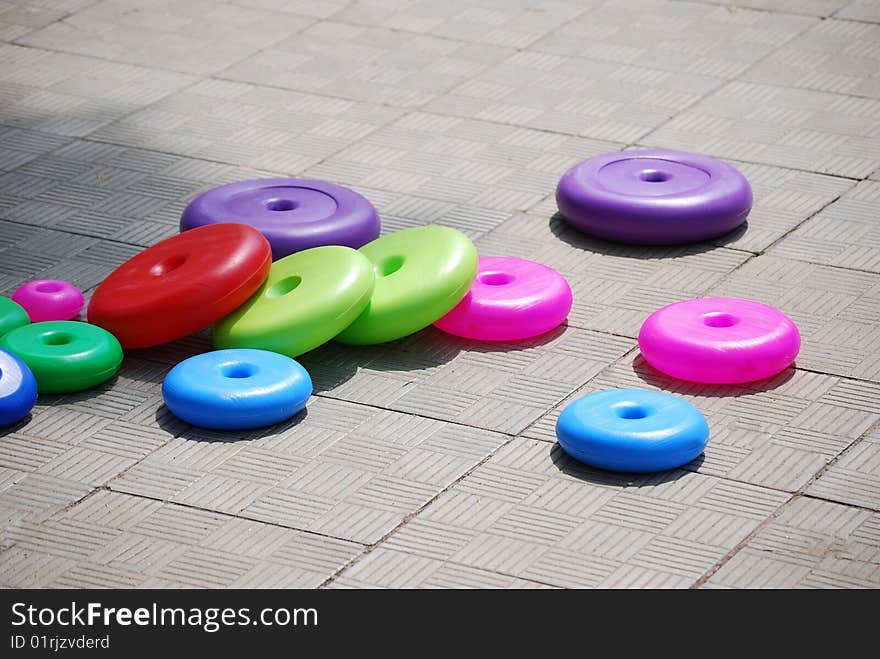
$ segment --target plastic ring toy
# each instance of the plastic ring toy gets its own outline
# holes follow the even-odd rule
[[[216,348],[253,348],[273,351],[294,357],[313,349],[333,338],[361,314],[369,302],[375,279],[372,266],[368,259],[356,250],[341,246],[324,246],[298,252],[273,263],[266,281],[253,297],[214,326],[213,341]]]
[[[40,393],[67,393],[91,388],[111,378],[117,371],[123,359],[122,347],[113,335],[97,326],[75,321],[47,321],[23,326],[13,330],[0,338],[0,347],[13,353],[28,365],[34,375]]]
[[[466,338],[490,341],[520,340],[540,335],[560,325],[565,319],[572,305],[572,292],[566,280],[552,268],[532,261],[509,257],[480,257],[476,276],[468,292],[458,305],[433,325],[448,333]]]
[[[26,311],[19,304],[8,298],[0,296],[0,337],[13,329],[30,323],[29,317]]]
[[[457,230],[441,226],[423,226],[404,230],[384,236],[359,249],[373,264],[377,276],[375,288],[369,305],[351,325],[336,337],[338,341],[350,344],[375,344],[398,339],[427,327],[442,317],[458,304],[466,294],[476,274],[478,259],[476,250],[469,238]]]
[[[211,324],[239,307],[257,290],[266,278],[271,264],[271,249],[265,238],[256,230],[243,224],[226,223],[202,227],[164,240],[136,255],[113,271],[97,288],[91,300],[88,311],[88,320],[112,332],[125,348],[143,348],[179,339]]]
[[[604,239],[633,244],[675,244],[701,241],[728,233],[745,221],[752,205],[752,191],[746,178],[731,165],[707,156],[676,151],[656,150],[634,150],[601,155],[584,161],[570,169],[560,180],[556,193],[557,205],[564,218],[576,228]]]
[[[19,304],[27,313],[31,322],[37,322],[53,320],[69,320],[74,318],[78,315],[84,304],[84,297],[81,291],[75,286],[67,282],[59,280],[35,280],[21,286],[12,294],[12,300]]]
[[[0,349],[0,427],[14,424],[29,414],[37,400],[37,384],[34,376],[26,364],[10,352]]]
[[[278,423],[293,416],[303,408],[312,392],[312,381],[306,369],[291,358],[272,352],[250,349],[231,349],[204,353],[187,359],[173,367],[163,381],[162,392],[165,403],[172,413],[184,421],[197,426],[215,429],[249,429]]]
[[[376,210],[366,198],[350,189],[326,182],[308,179],[280,178],[251,180],[232,183],[209,190],[196,198],[188,205],[181,216],[180,227],[182,231],[209,224],[229,221],[247,224],[261,232],[271,244],[275,260],[296,252],[319,246],[338,245],[358,248],[380,236],[380,222]]]
[[[556,426],[557,438],[562,448],[578,461],[607,470],[634,473],[656,472],[676,468],[688,463],[702,453],[708,441],[709,428],[705,418],[697,408],[680,398],[661,392],[630,389],[602,391],[587,395],[572,402],[561,413]]]
[[[729,298],[701,298],[670,304],[652,313],[644,322],[638,336],[639,346],[644,359],[655,368],[675,378],[702,383],[731,384],[755,381],[776,375],[794,362],[800,347],[800,336],[797,328],[789,317],[777,309],[755,301]]]

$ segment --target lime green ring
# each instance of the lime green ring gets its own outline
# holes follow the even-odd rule
[[[454,308],[467,293],[476,275],[478,263],[477,251],[470,239],[459,231],[445,226],[424,226],[404,230],[380,237],[359,249],[372,263],[376,272],[376,283],[370,303],[360,316],[345,330],[336,337],[338,341],[349,344],[365,345],[392,341],[409,335],[429,326]]]
[[[68,393],[91,388],[111,378],[117,371],[123,359],[123,351],[117,339],[104,329],[85,323],[73,321],[48,321],[30,324],[14,329],[0,338],[0,346],[13,353],[26,363],[36,377],[39,393]]]
[[[0,296],[0,337],[12,330],[30,323],[29,317],[26,310],[14,301],[6,297]]]
[[[311,350],[332,339],[359,316],[369,302],[375,281],[373,266],[367,258],[356,250],[342,246],[322,246],[294,253],[273,263],[267,279],[259,290],[241,307],[214,325],[213,343],[218,349],[239,348],[254,348],[272,351],[295,357]]]

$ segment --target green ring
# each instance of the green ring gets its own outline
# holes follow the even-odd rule
[[[252,348],[268,350],[294,357],[313,349],[330,340],[357,318],[369,302],[375,280],[372,265],[367,258],[356,250],[342,246],[321,246],[292,254],[273,263],[267,279],[259,290],[241,307],[214,325],[213,341],[216,348]]]
[[[35,376],[39,393],[68,393],[91,388],[111,378],[117,371],[123,359],[122,347],[114,336],[102,328],[82,322],[70,321],[45,321],[18,327],[0,338],[0,347],[7,349],[27,364]]]
[[[12,300],[6,297],[0,296],[0,337],[16,328],[29,324],[30,320],[28,315],[24,308]]]
[[[335,338],[340,342],[360,345],[380,343],[395,340],[414,333],[432,324],[451,310],[467,293],[476,275],[478,260],[477,251],[470,239],[458,230],[442,226],[423,226],[400,231],[378,238],[359,249],[373,264],[377,278],[370,304],[350,326]]]

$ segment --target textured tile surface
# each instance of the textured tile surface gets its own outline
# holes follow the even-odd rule
[[[180,212],[195,195],[222,183],[259,177],[301,176],[334,181],[363,193],[381,213],[383,233],[432,223],[458,228],[472,238],[481,254],[529,258],[557,268],[573,287],[574,303],[565,326],[530,341],[490,344],[461,340],[431,328],[390,344],[357,348],[331,342],[300,358],[313,377],[316,395],[294,420],[249,432],[209,432],[175,419],[162,403],[161,382],[174,363],[212,348],[208,330],[150,350],[129,351],[116,378],[90,391],[41,398],[29,417],[0,431],[0,587],[313,588],[880,588],[880,263],[878,217],[880,210],[880,3],[870,0],[404,0],[0,0],[0,296],[37,277],[66,279],[90,294],[111,270],[144,248],[177,233]],[[645,247],[605,243],[571,229],[557,213],[554,188],[568,167],[600,153],[649,146],[701,151],[732,162],[751,182],[755,201],[747,225],[711,241],[685,246]],[[669,379],[645,364],[635,341],[643,319],[663,304],[710,294],[758,299],[786,311],[800,327],[803,347],[793,367],[770,380],[733,387],[695,385]],[[592,391],[623,387],[664,390],[689,400],[706,415],[712,432],[705,454],[680,469],[656,475],[611,474],[573,463],[555,442],[555,423],[565,404]]]
[[[876,221],[880,213],[880,182],[863,181],[771,249],[773,255],[810,262],[868,271],[875,273],[880,272],[880,224]]]
[[[738,81],[730,83],[680,114],[661,128],[644,138],[643,143],[653,146],[704,152],[716,156],[858,178],[863,178],[875,170],[880,162],[880,100],[832,93]]]
[[[880,571],[877,566],[880,555],[880,516],[875,512],[808,498],[802,498],[795,501],[776,519],[762,530],[735,556],[710,579],[710,585],[757,588],[880,588]]]

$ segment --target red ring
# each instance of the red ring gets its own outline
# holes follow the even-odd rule
[[[266,279],[271,263],[271,248],[267,240],[256,230],[246,225],[235,223],[220,223],[194,229],[167,239],[139,253],[118,267],[99,285],[92,297],[88,310],[88,321],[113,333],[124,348],[143,348],[179,339],[211,324],[236,309],[252,295]]]

